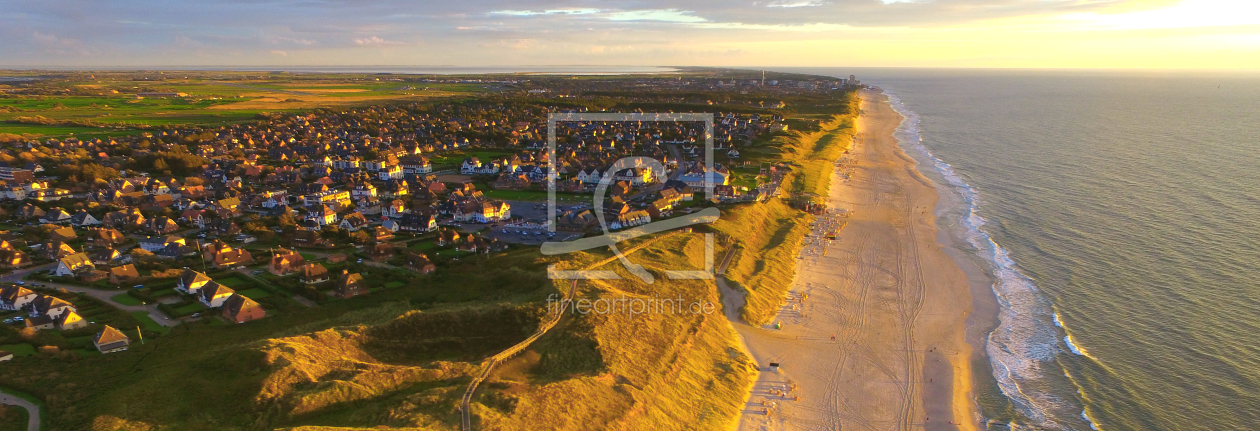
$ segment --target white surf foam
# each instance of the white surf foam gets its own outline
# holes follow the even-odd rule
[[[988,336],[986,350],[993,368],[993,373],[1001,391],[1034,426],[1040,429],[1072,429],[1061,419],[1065,413],[1079,409],[1073,398],[1057,396],[1046,389],[1048,385],[1041,383],[1045,376],[1046,367],[1052,367],[1055,357],[1067,347],[1054,328],[1062,325],[1049,302],[1043,297],[1033,281],[1021,273],[1007,251],[997,243],[982,228],[987,221],[977,213],[980,203],[979,194],[950,165],[937,157],[925,146],[919,132],[919,116],[906,108],[900,99],[886,90],[892,108],[905,118],[897,130],[897,138],[903,146],[916,152],[922,159],[930,162],[952,192],[962,200],[961,208],[946,211],[946,216],[955,217],[962,228],[964,239],[974,248],[973,252],[990,265],[994,281],[992,288],[999,304],[999,325]]]

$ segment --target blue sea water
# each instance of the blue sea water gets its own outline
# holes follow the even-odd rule
[[[994,429],[1107,430],[1260,430],[1260,211],[1260,73],[1249,72],[840,69],[804,68],[780,70],[857,78],[884,89],[906,120],[897,134],[904,147],[955,205],[937,210],[938,224],[950,231],[989,274],[1001,310],[983,346],[990,367],[977,379],[982,410]]]

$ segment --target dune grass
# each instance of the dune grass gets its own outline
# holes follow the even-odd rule
[[[530,382],[491,381],[475,401],[474,412],[479,419],[479,429],[523,430],[528,429],[582,430],[587,429],[730,429],[755,372],[750,360],[739,351],[733,334],[724,320],[714,284],[707,280],[669,280],[662,271],[703,268],[703,236],[698,234],[677,234],[654,243],[629,257],[654,273],[654,284],[642,283],[615,261],[600,268],[616,271],[623,279],[582,281],[580,298],[593,301],[673,299],[678,305],[662,305],[652,312],[635,313],[628,307],[600,310],[596,305],[589,314],[574,313],[532,348],[540,354],[540,360],[530,371]],[[592,253],[583,257],[586,262],[600,261],[601,254]]]
[[[714,224],[714,229],[724,233],[734,240],[736,251],[725,276],[733,287],[745,292],[745,304],[740,311],[741,318],[753,325],[769,324],[783,304],[793,281],[797,257],[813,216],[792,208],[784,200],[773,199],[763,204],[746,204],[725,210],[722,219]],[[809,133],[794,132],[778,138],[755,151],[759,154],[772,155],[790,164],[793,168],[783,179],[783,187],[793,196],[815,196],[823,200],[827,195],[834,163],[852,143],[858,100],[854,97],[833,109],[834,113],[817,132]]]

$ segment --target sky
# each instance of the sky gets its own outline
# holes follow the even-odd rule
[[[886,67],[1260,69],[1260,0],[677,0],[589,1],[537,0],[490,1],[366,0],[0,0],[0,67],[460,66],[591,65],[679,66],[785,66]]]

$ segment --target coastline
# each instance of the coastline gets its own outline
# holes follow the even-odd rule
[[[787,304],[774,320],[783,326],[751,327],[735,318],[739,297],[719,279],[728,318],[760,371],[735,428],[743,430],[815,428],[836,429],[843,426],[881,427],[895,424],[898,429],[921,427],[931,430],[977,430],[980,418],[973,395],[972,352],[983,347],[972,343],[991,313],[971,314],[972,306],[986,307],[976,287],[989,288],[978,266],[957,259],[952,238],[934,225],[938,198],[937,186],[916,170],[917,163],[902,151],[894,134],[903,120],[880,91],[861,92],[861,112],[857,124],[858,136],[850,150],[848,168],[854,175],[848,179],[835,169],[828,194],[828,208],[854,211],[846,218],[821,216],[799,259]],[[847,223],[830,245],[818,235],[827,224]],[[776,371],[767,367],[772,361],[783,365]]]

